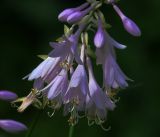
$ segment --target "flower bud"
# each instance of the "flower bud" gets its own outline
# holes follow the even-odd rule
[[[0,120],[0,128],[1,128],[6,131],[11,133],[15,133],[20,132],[27,130],[27,127],[23,124],[19,122],[12,120]]]
[[[69,16],[68,15],[67,22],[71,24],[75,23],[79,21],[87,14],[96,6],[96,3],[86,9],[82,11],[77,11],[73,13]]]
[[[67,9],[60,13],[58,17],[59,20],[63,22],[65,22],[67,20],[68,16],[72,14],[73,12],[74,14],[74,8],[70,8],[72,9]]]
[[[76,8],[72,8],[66,9],[59,14],[58,19],[63,22],[66,22],[68,17],[72,14],[77,11],[81,11],[82,10],[88,6],[88,3],[85,3],[80,6]]]
[[[0,91],[0,100],[11,101],[15,100],[18,96],[14,93],[9,91]]]
[[[139,28],[132,20],[125,16],[119,8],[118,6],[114,5],[113,6],[113,7],[117,13],[120,17],[123,23],[123,25],[126,31],[132,35],[135,36],[140,36],[141,34],[141,32]]]
[[[72,23],[74,23],[80,21],[83,16],[82,12],[76,11],[78,12],[75,12],[72,14],[67,18],[67,22],[71,24]]]
[[[100,48],[104,46],[105,42],[105,32],[103,31],[105,31],[102,24],[101,20],[99,18],[98,25],[98,29],[95,35],[94,39],[94,43],[97,48]]]

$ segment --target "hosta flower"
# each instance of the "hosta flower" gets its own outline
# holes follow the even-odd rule
[[[20,132],[28,130],[27,129],[27,127],[23,124],[19,122],[13,120],[9,120],[8,119],[4,120],[0,120],[0,128],[8,132],[12,133],[16,133]]]
[[[118,6],[114,5],[113,6],[114,8],[117,13],[120,17],[123,23],[123,25],[127,32],[134,36],[140,36],[141,34],[141,32],[139,28],[132,20],[125,16],[119,8]]]
[[[9,91],[3,90],[4,91],[0,91],[0,100],[11,101],[15,100],[18,96],[14,93]]]
[[[88,93],[89,93],[88,82],[87,74],[85,68],[85,66],[80,64],[79,64],[75,70],[71,77],[70,84],[69,82],[68,88],[64,96],[64,103],[66,104],[65,107],[66,112],[63,113],[68,113],[68,111],[71,111],[72,114],[72,111],[70,110],[68,109],[70,109],[70,105],[74,108],[73,111],[81,111],[85,109],[84,106],[85,108],[85,99]],[[82,45],[81,50],[81,59],[84,64],[85,54],[85,47],[86,46]]]
[[[105,61],[103,65],[103,69],[104,83],[107,88],[111,88],[115,89],[120,88],[124,88],[128,87],[128,84],[126,80],[130,80],[129,79],[122,71],[116,62],[114,57],[110,54],[108,54],[108,57],[107,55]]]
[[[107,110],[113,110],[115,107],[115,105],[107,95],[99,86],[95,79],[92,68],[90,59],[88,57],[87,61],[89,74],[89,95],[87,96],[86,103],[86,110],[87,116],[89,120],[95,120],[100,122],[99,124],[101,124],[101,122],[98,120],[104,121],[106,118]]]
[[[19,108],[18,106],[18,112],[22,112],[29,106],[35,102],[38,101],[36,97],[37,97],[38,94],[39,96],[39,90],[43,88],[44,86],[44,81],[40,78],[39,78],[35,80],[33,86],[32,90],[31,91],[27,96],[16,100],[11,103],[23,102],[22,103],[20,106]]]
[[[84,109],[83,106],[84,108],[85,99],[88,92],[88,83],[87,76],[84,65],[78,65],[78,66],[72,76],[67,90],[64,96],[64,103],[68,103],[71,102],[79,107],[81,108],[79,109]]]
[[[65,93],[67,89],[68,85],[68,78],[67,71],[63,69],[59,74],[60,75],[57,75],[55,79],[52,79],[54,80],[50,83],[53,83],[48,92],[48,95],[47,96],[49,100],[53,100],[54,99],[58,96],[62,96],[60,97],[63,98],[63,96]]]
[[[106,33],[106,42],[104,46],[104,47],[96,49],[97,60],[97,64],[102,64],[103,72],[103,76],[104,84],[108,89],[112,88],[115,89],[120,88],[124,88],[128,86],[126,80],[129,80],[121,70],[117,63],[116,62],[116,56],[114,51],[114,47],[121,49],[123,49],[127,47],[121,44],[120,44],[111,38],[107,32]]]
[[[49,57],[47,59],[43,61],[40,65],[33,70],[29,76],[28,80],[32,80],[40,78],[44,80],[49,81],[53,79],[55,76],[56,78],[57,73],[61,71],[60,63],[62,60],[62,59],[58,57],[57,58],[53,58]]]
[[[61,60],[69,60],[67,59],[71,60],[75,59],[78,64],[82,64],[82,59],[81,61],[78,49],[78,44],[79,38],[82,32],[85,27],[85,25],[83,24],[81,25],[80,25],[77,31],[73,34],[68,37],[70,38],[64,38],[64,41],[58,43],[52,42],[51,45],[54,49],[49,55],[51,57],[56,58],[54,57],[59,57],[63,59]]]
[[[97,60],[97,64],[104,64],[105,60],[107,55],[110,54],[115,58],[116,58],[115,51],[114,52],[114,47],[120,49],[125,49],[126,47],[125,45],[121,44],[116,41],[109,35],[107,31],[106,30],[104,34],[105,36],[105,42],[103,47],[99,48],[96,49]]]
[[[59,43],[59,46],[55,47],[53,51],[48,55],[53,58],[58,57],[62,58],[63,62],[64,60],[68,60],[68,57],[71,56],[73,56],[70,58],[76,58],[74,59],[78,62],[77,63],[81,64],[82,62],[80,59],[79,53],[78,52],[78,48],[77,50],[78,46],[78,37],[77,37],[74,35],[71,36],[63,42]],[[52,43],[52,45],[53,47],[55,43]]]

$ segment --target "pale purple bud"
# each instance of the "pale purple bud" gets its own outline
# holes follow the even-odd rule
[[[100,48],[104,46],[105,42],[105,31],[102,24],[101,20],[99,18],[98,23],[98,29],[95,35],[94,39],[94,43],[97,48]]]
[[[77,11],[73,13],[69,16],[68,15],[67,22],[71,24],[75,23],[79,21],[87,14],[93,9],[93,6],[90,6],[90,7],[86,9],[83,11]]]
[[[0,120],[0,128],[1,128],[6,131],[11,133],[15,133],[20,132],[27,130],[27,127],[23,124],[19,122],[12,120]]]
[[[141,34],[141,32],[139,28],[135,23],[136,22],[134,22],[123,14],[121,10],[120,10],[118,6],[114,5],[113,6],[113,7],[117,13],[120,17],[123,23],[123,25],[127,32],[134,36],[140,36]]]
[[[59,14],[58,19],[63,22],[67,21],[67,18],[73,13],[77,11],[80,11],[87,7],[89,4],[87,3],[85,3],[80,6],[76,8],[74,8],[66,9]]]
[[[0,91],[0,100],[11,101],[15,100],[15,98],[16,100],[18,96],[14,93],[9,91]]]
[[[67,20],[68,16],[75,12],[74,8],[70,8],[72,9],[66,9],[62,12],[59,14],[58,19],[63,22],[65,22]]]

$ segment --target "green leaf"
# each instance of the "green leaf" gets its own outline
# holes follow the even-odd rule
[[[60,37],[56,39],[56,42],[61,42],[65,40],[61,37]]]
[[[96,56],[92,49],[88,47],[87,48],[87,53],[90,57],[95,58],[96,58]]]
[[[38,55],[38,57],[44,60],[46,60],[48,57],[48,55]]]
[[[70,31],[69,27],[66,25],[64,25],[64,34],[67,36]]]

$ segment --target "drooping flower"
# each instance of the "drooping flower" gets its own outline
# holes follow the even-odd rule
[[[97,62],[97,64],[104,64],[105,60],[107,55],[110,54],[115,58],[116,58],[114,47],[120,49],[125,49],[126,47],[125,45],[121,44],[116,41],[109,35],[107,31],[105,31],[104,34],[105,38],[105,42],[103,47],[99,48],[96,48]]]
[[[59,43],[52,42],[51,45],[54,49],[49,55],[49,56],[53,58],[58,57],[62,58],[62,60],[68,60],[68,58],[73,61],[75,58],[75,60],[78,64],[82,64],[82,59],[81,61],[78,48],[78,44],[79,38],[86,25],[85,24],[81,24],[78,29],[75,33],[69,36],[69,38],[64,38],[64,41],[63,41]]]
[[[12,102],[13,103],[22,102],[22,103],[19,108],[18,106],[18,112],[22,112],[29,106],[34,103],[38,101],[36,97],[39,95],[39,90],[41,90],[44,86],[44,81],[40,78],[39,78],[35,80],[33,85],[33,89],[31,89],[31,92],[26,97],[20,98]]]
[[[67,71],[63,69],[62,70],[51,83],[52,83],[52,85],[48,91],[48,95],[47,96],[49,100],[52,100],[56,98],[56,97],[60,95],[62,99],[67,89],[68,85],[68,78]]]
[[[51,52],[50,52],[49,56],[53,58],[57,57],[61,57],[63,61],[66,60],[68,60],[68,57],[71,56],[72,56],[71,58],[75,59],[77,63],[82,64],[82,60],[81,62],[79,54],[78,52],[78,48],[77,50],[78,46],[78,41],[79,35],[78,37],[75,35],[71,35],[69,38],[64,41],[60,43],[59,42],[59,46],[55,47],[53,51]],[[52,43],[52,47],[54,44],[56,43]]]
[[[47,81],[50,81],[50,78],[52,81],[52,78],[56,77],[57,73],[59,73],[61,70],[60,63],[62,60],[62,59],[58,57],[57,58],[53,58],[49,57],[45,60],[33,70],[29,76],[28,80],[34,80],[40,78]]]
[[[106,33],[106,38],[105,36],[106,41],[105,45],[101,48],[97,48],[96,50],[97,60],[97,64],[102,64],[103,71],[103,75],[104,85],[105,85],[107,89],[113,88],[114,89],[120,88],[124,88],[128,86],[126,80],[130,80],[129,79],[122,71],[116,62],[116,57],[114,49],[114,47],[121,49],[123,49],[127,47],[121,44],[120,44],[111,38],[107,32]]]
[[[17,99],[18,96],[14,93],[9,91],[3,90],[4,91],[0,91],[0,100],[8,101],[12,101],[16,99]]]
[[[79,64],[75,70],[72,76],[71,77],[70,82],[68,86],[68,88],[64,96],[64,104],[66,104],[65,106],[64,113],[67,114],[69,112],[77,113],[77,111],[84,111],[85,107],[85,103],[87,94],[89,93],[88,82],[87,74],[84,65]],[[81,59],[83,63],[84,61],[84,56],[85,52],[84,48],[85,49],[84,45],[82,45],[81,50]],[[73,114],[73,116],[71,116],[71,119],[76,119],[77,115]]]
[[[27,129],[27,127],[23,124],[19,122],[13,120],[9,120],[8,119],[4,120],[0,120],[0,128],[8,132],[12,133],[16,133],[20,132],[28,130]]]
[[[98,122],[100,122],[96,124],[101,124],[102,121],[105,121],[107,112],[109,110],[113,110],[115,107],[115,105],[107,95],[106,93],[101,90],[103,89],[101,89],[96,81],[94,76],[92,67],[91,62],[89,58],[87,58],[87,63],[89,74],[89,94],[87,95],[86,102],[86,110],[87,116],[89,120],[94,120]]]
[[[117,5],[113,4],[113,7],[117,13],[120,17],[123,23],[123,25],[126,31],[132,35],[135,36],[141,36],[141,32],[139,28],[135,23],[136,22],[134,22],[129,18],[124,15]]]
[[[85,109],[81,107],[84,107],[85,101],[86,96],[88,92],[88,83],[87,76],[84,65],[78,65],[75,71],[72,76],[67,90],[64,96],[64,103],[67,103],[72,102],[73,104],[75,103],[78,107],[80,106],[81,108],[79,109]]]
[[[115,58],[110,54],[108,54],[108,57],[107,55],[105,61],[103,65],[103,69],[104,83],[107,88],[111,88],[116,89],[120,88],[124,89],[124,88],[128,87],[127,79],[128,80],[130,80],[122,71],[116,62]]]

